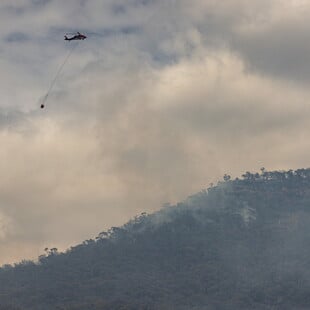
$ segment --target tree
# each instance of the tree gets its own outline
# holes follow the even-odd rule
[[[227,182],[231,180],[231,176],[227,174],[226,173],[223,177],[224,181]]]

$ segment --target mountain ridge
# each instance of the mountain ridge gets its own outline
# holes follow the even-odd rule
[[[56,248],[46,249],[46,253],[40,256],[38,262],[24,261],[13,266],[5,265],[0,270],[0,309],[68,309],[72,310],[83,309],[266,309],[308,309],[310,305],[310,229],[310,169],[303,169],[284,171],[266,171],[263,167],[260,174],[247,172],[240,178],[232,180],[228,174],[218,184],[200,192],[175,205],[170,205],[152,214],[143,213],[120,227],[114,227],[101,233],[94,239],[90,239],[60,254]]]

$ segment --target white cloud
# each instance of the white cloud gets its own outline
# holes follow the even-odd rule
[[[93,236],[108,227],[122,223],[139,212],[157,210],[163,203],[177,201],[217,180],[224,172],[237,176],[247,170],[295,168],[308,165],[309,148],[305,142],[309,131],[309,91],[286,65],[284,51],[279,50],[281,67],[270,66],[279,55],[267,54],[269,44],[276,48],[280,47],[272,39],[280,34],[290,43],[283,31],[287,29],[288,18],[285,14],[282,21],[275,8],[281,4],[275,1],[231,1],[227,3],[194,0],[189,7],[188,1],[155,1],[145,4],[134,1],[46,1],[46,4],[26,0],[22,2],[1,1],[0,39],[5,43],[0,47],[1,63],[0,81],[3,87],[0,97],[0,172],[3,177],[0,181],[0,207],[5,223],[0,245],[0,262],[36,256],[46,246],[67,247],[71,244]],[[38,103],[68,51],[68,42],[62,42],[62,33],[78,27],[90,33],[89,38],[80,44],[67,63],[47,101],[46,109],[40,111]],[[23,40],[6,40],[13,32],[26,34]],[[307,24],[296,20],[295,29],[301,36]],[[298,58],[307,59],[307,49],[302,49]],[[260,39],[264,46],[255,45],[255,39]],[[260,49],[266,52],[261,58]],[[262,19],[269,21],[263,26]]]

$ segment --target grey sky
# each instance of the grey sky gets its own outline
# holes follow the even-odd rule
[[[62,249],[96,235],[103,230],[123,223],[136,214],[157,210],[166,202],[176,202],[220,179],[225,172],[237,177],[247,170],[256,171],[263,166],[269,169],[285,169],[309,166],[309,104],[310,94],[307,86],[310,76],[308,31],[310,23],[306,17],[310,9],[310,4],[305,1],[256,0],[252,1],[234,0],[223,2],[207,0],[143,0],[70,0],[66,1],[54,0],[2,0],[0,6],[0,173],[0,264],[37,256],[47,246],[55,246]],[[89,37],[77,46],[51,92],[44,110],[39,110],[39,104],[46,92],[59,66],[65,58],[72,44],[63,40],[64,32],[84,31]]]

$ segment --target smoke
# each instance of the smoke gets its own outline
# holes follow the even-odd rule
[[[14,227],[12,218],[11,218],[3,213],[1,211],[0,216],[0,242],[6,239],[9,235],[13,233],[13,231]]]
[[[62,249],[88,238],[111,226],[120,225],[137,214],[157,210],[166,202],[175,203],[219,180],[226,173],[236,176],[247,170],[296,168],[309,165],[309,146],[306,142],[309,130],[309,90],[304,85],[307,80],[308,42],[305,38],[308,19],[298,19],[290,14],[278,11],[282,4],[277,1],[247,1],[236,0],[225,3],[194,0],[190,5],[185,1],[117,1],[66,1],[25,1],[17,3],[2,0],[0,13],[1,65],[0,81],[2,86],[0,117],[0,170],[3,177],[0,182],[1,210],[14,224],[20,233],[4,237],[17,260],[32,251],[36,257],[39,248],[52,245]],[[71,30],[85,31],[89,36],[73,53],[50,93],[47,109],[39,110],[39,102],[68,51],[68,42],[63,42],[63,33]],[[27,244],[27,251],[21,248],[21,244]]]

